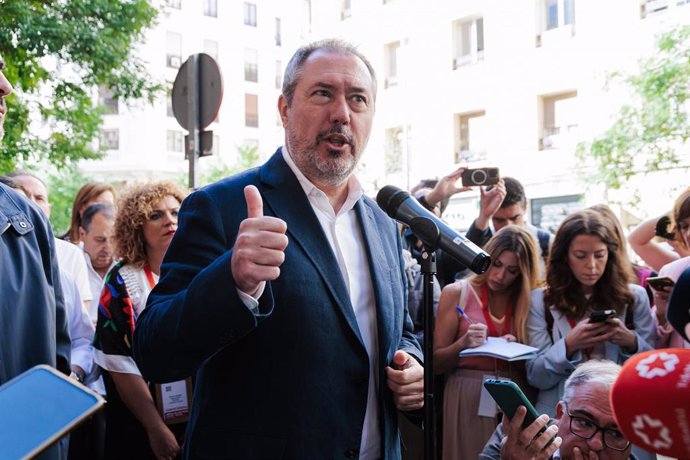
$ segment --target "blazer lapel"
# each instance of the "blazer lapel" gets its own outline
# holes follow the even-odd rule
[[[282,157],[281,149],[276,152],[261,168],[260,176],[264,187],[262,191],[264,206],[271,210],[272,214],[284,220],[287,225],[287,234],[291,245],[295,245],[301,248],[307,260],[315,266],[317,272],[323,280],[343,317],[364,348],[363,342],[350,300],[348,291],[335,256],[319,222],[298,180]]]
[[[391,316],[394,311],[392,285],[392,281],[389,274],[393,269],[398,267],[397,260],[392,267],[384,250],[380,230],[376,224],[372,209],[361,199],[355,204],[355,210],[362,229],[363,238],[367,247],[369,270],[371,276],[377,312],[377,323],[379,355],[383,363],[387,362],[392,340],[393,330],[385,325],[395,324]]]

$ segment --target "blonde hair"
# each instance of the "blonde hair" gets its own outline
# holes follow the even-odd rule
[[[484,248],[494,262],[505,251],[513,252],[517,256],[520,274],[511,287],[511,296],[514,300],[513,321],[515,335],[519,342],[526,343],[527,339],[526,324],[530,309],[531,297],[531,291],[537,286],[538,272],[538,264],[537,247],[534,236],[524,228],[514,225],[504,227],[494,234]],[[490,268],[485,273],[470,277],[469,282],[476,288],[486,283]]]
[[[137,268],[143,268],[147,262],[146,245],[143,233],[143,225],[148,220],[154,205],[167,196],[175,197],[181,204],[187,193],[175,184],[168,181],[162,181],[153,183],[135,184],[124,191],[118,203],[118,209],[114,227],[114,236],[115,256],[122,259],[123,263],[131,264]]]

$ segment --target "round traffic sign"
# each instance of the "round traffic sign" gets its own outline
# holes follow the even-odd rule
[[[199,124],[198,129],[204,129],[217,117],[222,100],[223,92],[222,77],[216,61],[206,53],[199,53],[188,58],[181,66],[174,81],[172,93],[172,107],[175,118],[182,127],[189,131],[193,128],[189,119],[189,97],[198,98],[199,104]],[[195,81],[190,82],[189,67],[193,65],[195,60],[198,67]]]

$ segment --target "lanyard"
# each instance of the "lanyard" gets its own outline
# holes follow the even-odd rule
[[[155,285],[156,284],[151,270],[149,265],[145,265],[144,270],[150,287],[152,290]]]
[[[497,325],[491,317],[488,304],[488,289],[484,283],[481,290],[481,298],[484,317],[489,330],[489,336],[496,337],[500,337],[498,332]],[[505,312],[503,324],[503,335],[510,333],[511,327],[512,306],[508,306]]]

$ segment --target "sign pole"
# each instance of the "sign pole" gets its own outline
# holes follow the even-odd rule
[[[172,107],[173,113],[178,123],[189,132],[184,141],[185,158],[189,161],[189,189],[195,189],[197,184],[200,156],[212,155],[213,141],[213,131],[203,130],[217,118],[222,99],[223,91],[222,77],[218,66],[214,59],[207,54],[199,53],[190,56],[180,67],[172,88]]]
[[[200,106],[199,64],[198,54],[190,56],[190,61],[187,67],[188,88],[187,93],[187,103],[188,129],[190,134],[187,138],[188,145],[185,150],[189,156],[189,188],[193,190],[196,186],[197,181],[200,151],[200,141],[199,137],[200,125]]]

